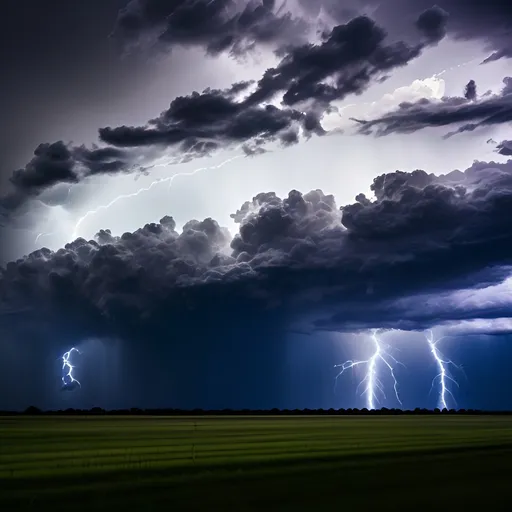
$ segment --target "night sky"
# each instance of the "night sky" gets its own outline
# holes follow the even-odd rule
[[[0,34],[0,409],[91,407],[270,408],[426,407],[512,409],[512,130],[512,11],[507,1],[407,0],[356,0],[87,0],[2,0]]]

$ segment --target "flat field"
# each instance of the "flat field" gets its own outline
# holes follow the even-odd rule
[[[361,510],[411,510],[415,509],[458,510],[466,506],[486,506],[490,510],[507,510],[512,468],[512,417],[489,416],[247,417],[50,417],[20,417],[0,417],[0,510],[66,510],[74,512],[85,510],[156,510],[160,507],[177,510],[198,510],[208,507],[218,510],[326,510],[354,505]]]

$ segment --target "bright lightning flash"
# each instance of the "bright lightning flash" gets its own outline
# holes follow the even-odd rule
[[[439,382],[440,387],[439,391],[438,406],[441,409],[449,409],[447,401],[447,396],[450,395],[455,402],[455,399],[448,386],[448,380],[458,386],[458,384],[446,368],[450,365],[457,367],[451,360],[445,360],[437,347],[438,343],[446,337],[435,339],[433,331],[429,330],[425,334],[428,343],[432,354],[436,362],[439,372],[434,378],[432,382],[432,389],[437,379]]]
[[[62,359],[63,364],[62,368],[63,372],[62,381],[64,387],[74,386],[75,384],[81,387],[81,385],[79,381],[73,377],[73,372],[74,366],[70,360],[71,357],[74,352],[81,354],[79,350],[73,347],[68,351],[63,354]]]
[[[366,365],[367,369],[365,376],[358,386],[358,390],[363,384],[367,384],[362,394],[366,396],[367,410],[374,410],[376,403],[379,403],[379,396],[386,398],[382,382],[379,378],[379,363],[383,363],[390,375],[393,381],[393,387],[395,396],[400,405],[402,406],[398,390],[398,382],[394,370],[394,365],[404,365],[389,353],[389,346],[385,345],[379,337],[377,330],[373,330],[371,336],[374,348],[373,354],[369,359],[360,361],[350,360],[334,366],[341,369],[336,377],[336,382],[344,372],[357,366]]]
[[[237,155],[226,160],[215,166],[203,167],[187,172],[178,173],[168,177],[155,180],[146,187],[140,188],[135,192],[128,194],[119,195],[111,201],[105,205],[102,205],[93,210],[87,212],[76,222],[71,238],[73,242],[77,237],[77,232],[81,225],[86,219],[102,210],[107,210],[119,201],[123,199],[133,198],[144,192],[150,191],[153,187],[162,183],[169,183],[169,189],[176,177],[191,176],[203,171],[219,169],[231,162],[239,158],[242,158],[243,155]],[[165,167],[171,164],[168,163],[164,164],[155,164],[150,167]]]

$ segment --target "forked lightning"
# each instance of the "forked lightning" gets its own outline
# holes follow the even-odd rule
[[[368,410],[375,409],[379,401],[379,396],[385,399],[386,397],[383,384],[379,377],[379,363],[382,363],[389,373],[393,381],[393,388],[396,399],[401,406],[403,405],[399,395],[397,378],[395,377],[394,365],[402,364],[393,356],[389,352],[389,346],[386,345],[379,339],[378,330],[373,330],[370,337],[374,347],[373,355],[369,359],[358,361],[350,360],[334,366],[341,369],[336,377],[336,382],[345,371],[358,366],[366,365],[367,369],[365,376],[358,386],[358,390],[363,384],[367,384],[362,394],[366,396],[366,406]]]
[[[81,354],[79,350],[73,347],[68,351],[63,354],[62,359],[63,364],[62,369],[63,370],[62,381],[63,387],[69,387],[75,385],[81,386],[79,381],[73,377],[73,372],[74,366],[70,360],[72,354],[76,352],[80,355]]]
[[[237,155],[226,160],[215,166],[197,168],[194,171],[178,173],[168,177],[155,180],[151,184],[146,187],[141,188],[135,192],[128,194],[121,194],[105,205],[102,205],[85,213],[76,223],[70,240],[74,241],[77,237],[77,232],[81,225],[86,219],[102,210],[106,210],[121,200],[135,197],[144,192],[151,190],[153,187],[162,183],[169,183],[169,188],[176,177],[192,176],[202,171],[218,169],[237,159],[242,157],[244,155]],[[157,167],[164,164],[158,164],[151,167]]]
[[[438,407],[441,409],[449,409],[447,400],[447,396],[450,395],[455,403],[455,399],[451,391],[448,386],[448,380],[458,386],[458,384],[446,368],[450,365],[457,367],[451,360],[445,360],[437,347],[438,343],[446,337],[435,339],[432,329],[425,333],[425,335],[432,354],[436,362],[439,372],[434,378],[432,382],[432,388],[434,387],[436,380],[439,380],[440,390],[439,389]]]

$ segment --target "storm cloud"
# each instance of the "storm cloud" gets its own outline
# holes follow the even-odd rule
[[[464,97],[469,100],[475,100],[477,97],[477,90],[476,83],[474,80],[470,80],[466,86],[464,92]]]
[[[502,155],[508,156],[512,156],[512,141],[509,141],[505,140],[503,141],[497,145],[497,151]]]
[[[33,157],[26,166],[13,172],[10,178],[12,189],[8,194],[0,198],[0,218],[6,218],[10,212],[22,206],[28,199],[36,197],[44,191],[58,184],[74,184],[86,178],[99,174],[106,174],[124,172],[131,172],[129,155],[122,150],[112,147],[102,147],[94,146],[90,149],[83,146],[73,146],[62,141],[58,141],[54,143],[42,143],[35,149]]]
[[[130,127],[124,126],[113,128],[108,127],[100,129],[100,137],[103,142],[118,147],[136,147],[157,145],[168,147],[183,145],[189,148],[198,148],[195,153],[200,153],[202,147],[205,143],[210,148],[226,147],[234,143],[245,143],[258,138],[268,142],[281,137],[285,133],[294,128],[298,129],[301,123],[304,127],[305,114],[293,109],[281,109],[272,105],[259,106],[261,105],[248,106],[243,102],[236,101],[225,91],[206,90],[202,93],[195,92],[189,96],[177,98],[171,102],[170,107],[157,118],[150,120],[147,127]]]
[[[455,131],[445,134],[449,136],[468,131],[473,131],[482,127],[510,123],[512,119],[512,77],[505,77],[503,81],[504,85],[499,94],[487,95],[478,100],[473,97],[473,91],[465,90],[465,97],[446,97],[439,100],[421,99],[415,102],[403,102],[396,109],[378,118],[368,120],[352,119],[360,124],[360,133],[382,136],[394,133],[412,133],[430,127],[458,126]]]
[[[368,14],[393,34],[406,34],[412,37],[410,24],[416,20],[416,24],[431,41],[440,40],[445,34],[453,39],[463,41],[478,41],[490,54],[486,62],[512,57],[512,15],[507,0],[498,0],[469,2],[465,0],[440,0],[434,3],[428,0],[370,0],[363,3],[353,0],[325,0],[289,2],[281,5],[274,1],[260,1],[246,2],[231,0],[191,2],[184,0],[133,0],[119,14],[114,34],[130,46],[147,40],[169,49],[174,45],[200,45],[211,53],[228,50],[240,54],[262,43],[278,48],[283,45],[298,44],[319,27],[324,26],[329,29],[361,14]],[[438,24],[439,16],[447,19],[446,24]],[[193,19],[191,13],[199,14]]]
[[[318,190],[305,194],[292,190],[284,200],[273,193],[262,193],[247,202],[232,216],[240,228],[234,238],[214,220],[190,221],[179,234],[172,216],[119,237],[106,230],[99,232],[95,240],[78,239],[56,252],[42,249],[6,266],[2,271],[0,283],[2,322],[14,318],[13,311],[25,311],[24,316],[52,323],[63,315],[60,325],[72,318],[74,325],[99,325],[120,335],[148,326],[165,323],[169,310],[176,319],[192,310],[198,311],[210,301],[249,305],[287,317],[307,315],[324,328],[335,320],[336,329],[347,328],[358,321],[362,329],[367,311],[404,296],[455,290],[459,288],[494,284],[505,277],[503,268],[510,264],[512,189],[512,161],[503,164],[478,162],[468,169],[437,177],[422,171],[389,173],[376,178],[372,186],[374,200],[359,194],[355,203],[338,208],[333,197]],[[400,324],[401,318],[393,316],[393,308],[384,308],[378,316],[384,325]],[[418,326],[425,327],[438,321],[423,308]],[[414,314],[409,311],[409,327],[414,328]],[[352,312],[342,320],[338,317],[344,310]]]
[[[387,33],[368,17],[358,17],[325,33],[321,43],[288,47],[286,55],[275,68],[268,69],[257,83],[249,81],[239,82],[224,90],[210,89],[175,98],[170,104],[169,108],[143,126],[104,127],[99,130],[100,141],[107,146],[90,148],[76,147],[61,142],[42,144],[36,149],[34,158],[26,167],[15,172],[10,180],[15,190],[1,199],[2,210],[5,217],[45,190],[59,183],[76,183],[94,174],[124,172],[150,169],[151,165],[141,166],[140,159],[128,148],[155,147],[162,151],[173,151],[177,163],[182,158],[189,160],[235,145],[242,147],[246,154],[253,155],[263,152],[265,144],[276,141],[285,146],[295,144],[312,135],[322,135],[326,133],[321,124],[322,116],[331,110],[331,102],[362,92],[375,80],[419,56],[426,47],[438,41],[442,37],[445,18],[443,11],[433,9],[422,14],[417,21],[417,31],[425,40],[411,45],[401,42],[387,42]],[[269,103],[278,99],[281,97],[281,107]]]
[[[212,219],[188,221],[179,232],[171,216],[119,237],[105,228],[92,240],[78,239],[59,250],[40,249],[0,269],[0,335],[10,348],[33,355],[13,372],[9,352],[2,359],[2,381],[6,387],[23,380],[16,403],[56,404],[43,395],[42,382],[55,383],[54,397],[58,395],[60,369],[50,362],[72,346],[86,347],[90,340],[104,340],[102,351],[120,368],[118,373],[109,370],[95,400],[104,400],[105,389],[111,389],[118,405],[156,407],[257,408],[286,407],[296,402],[287,393],[282,381],[289,371],[289,333],[356,332],[373,328],[422,330],[435,326],[450,329],[458,322],[486,321],[474,327],[491,333],[496,319],[502,331],[511,315],[512,306],[507,289],[500,300],[486,288],[500,286],[510,275],[511,259],[512,160],[506,163],[476,162],[468,169],[438,176],[421,171],[387,173],[376,178],[371,187],[373,198],[359,194],[355,202],[338,208],[334,197],[316,189],[306,194],[293,190],[284,198],[272,192],[261,193],[243,204],[232,216],[239,229],[234,236]],[[77,377],[82,383],[81,396],[91,399],[99,373],[92,352]],[[332,365],[332,358],[315,345],[309,363],[319,371],[307,386],[321,394],[316,378]]]
[[[306,40],[311,27],[304,19],[294,16],[285,9],[276,9],[276,0],[253,0],[249,1],[229,0],[131,0],[119,13],[113,33],[128,49],[137,46],[165,49],[176,47],[203,47],[208,54],[214,55],[224,52],[228,52],[236,56],[241,56],[261,45],[276,49],[292,44],[298,44]]]
[[[461,41],[475,41],[480,43],[484,49],[490,53],[485,62],[489,62],[504,58],[512,58],[512,13],[509,2],[505,0],[476,1],[458,0],[438,0],[434,3],[448,15],[445,28],[447,36],[453,39]],[[348,11],[359,12],[363,9],[371,12],[372,17],[392,33],[403,33],[409,30],[408,23],[423,11],[432,7],[434,2],[427,0],[368,0],[362,7],[361,2],[353,0],[347,0],[341,3],[336,0],[319,0],[317,5],[323,5],[333,19],[344,19]]]
[[[366,17],[358,17],[343,25],[336,26],[319,45],[309,44],[292,48],[276,67],[268,69],[256,85],[256,89],[243,99],[238,100],[233,96],[244,88],[235,87],[225,91],[206,91],[175,99],[159,117],[149,121],[147,126],[107,128],[100,129],[100,138],[106,143],[120,147],[134,147],[158,144],[170,146],[187,141],[192,145],[198,140],[206,140],[223,147],[234,142],[246,142],[256,139],[261,143],[280,138],[284,143],[298,140],[297,136],[290,138],[289,133],[297,133],[297,123],[302,121],[301,127],[307,132],[324,133],[320,123],[320,117],[332,101],[342,99],[351,94],[358,94],[365,90],[374,79],[391,70],[404,65],[418,56],[429,42],[410,46],[402,42],[386,44],[387,33]],[[442,26],[444,20],[442,16],[434,15],[432,20],[428,20],[428,30],[433,30],[435,24]],[[282,108],[266,104],[278,96],[282,95]],[[420,22],[419,31],[427,30]]]

